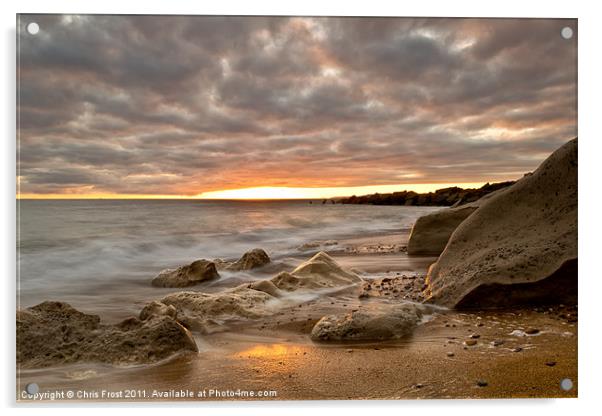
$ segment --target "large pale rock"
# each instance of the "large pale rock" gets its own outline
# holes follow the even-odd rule
[[[284,272],[269,280],[261,280],[235,287],[218,293],[182,292],[171,294],[163,298],[159,303],[164,305],[173,306],[176,310],[178,321],[182,322],[186,327],[207,333],[219,328],[221,324],[231,319],[255,319],[273,314],[278,308],[279,304],[278,300],[293,291],[324,289],[351,285],[363,281],[359,276],[343,269],[326,253],[320,252],[307,261],[303,263],[291,273]],[[153,306],[157,311],[162,309],[157,306]]]
[[[169,316],[155,316],[145,321],[132,317],[116,325],[102,325],[98,316],[83,313],[62,302],[46,302],[17,312],[17,362],[21,368],[41,367],[80,362],[98,362],[116,365],[127,365],[157,362],[174,354],[182,352],[197,351],[197,346],[189,331]]]
[[[243,254],[243,256],[237,261],[227,266],[227,269],[235,271],[244,270],[249,270],[263,266],[270,263],[270,259],[267,253],[263,249],[257,248]]]
[[[162,271],[159,275],[152,280],[152,285],[158,287],[186,287],[193,286],[205,281],[219,278],[219,275],[213,262],[202,259],[203,260],[198,260],[188,265],[182,266],[174,270],[170,269]]]
[[[428,272],[426,293],[428,301],[448,307],[482,307],[507,306],[519,303],[576,301],[577,288],[577,139],[573,139],[553,153],[533,174],[526,176],[510,187],[487,200],[454,231],[444,251]]]
[[[297,283],[293,283],[293,278],[288,280],[285,290],[295,289],[301,286],[312,288],[327,287],[335,287],[348,285],[361,282],[363,280],[356,274],[346,270],[339,266],[329,255],[324,252],[319,252],[310,259],[300,265],[289,274],[296,278]],[[279,286],[283,280],[277,276],[272,281],[280,288],[284,288]]]
[[[255,319],[268,315],[272,312],[268,301],[277,299],[268,293],[250,288],[249,285],[242,285],[232,289],[217,293],[187,292],[175,293],[162,298],[161,303],[175,307],[179,321],[187,327],[204,333],[211,332],[222,323],[230,319],[237,318]]]
[[[430,255],[437,256],[441,254],[448,242],[450,237],[457,227],[486,201],[499,193],[503,192],[509,188],[504,188],[488,194],[476,201],[461,206],[443,209],[418,218],[413,227],[409,239],[407,249],[407,253],[411,255]]]
[[[421,319],[423,314],[419,305],[407,303],[398,305],[392,305],[373,311],[359,311],[337,315],[328,315],[319,320],[311,331],[311,340],[323,342],[364,341],[378,341],[401,338],[410,335]]]
[[[174,319],[178,318],[177,317],[177,312],[175,308],[171,305],[166,305],[160,302],[156,301],[152,301],[143,308],[139,315],[139,319],[143,321],[148,319],[154,316],[168,316]]]

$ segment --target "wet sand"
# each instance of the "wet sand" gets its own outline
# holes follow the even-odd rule
[[[411,338],[402,341],[361,344],[326,345],[312,342],[308,336],[313,326],[324,314],[375,307],[384,302],[395,302],[420,290],[426,268],[434,258],[409,257],[399,248],[402,235],[369,237],[349,242],[341,242],[330,252],[343,267],[361,269],[372,278],[398,279],[404,292],[392,297],[388,289],[360,298],[363,288],[358,285],[287,308],[273,316],[259,320],[230,323],[225,331],[203,336],[195,335],[200,351],[173,358],[157,365],[132,368],[116,368],[91,364],[22,371],[18,383],[18,393],[29,383],[38,383],[41,392],[58,392],[58,400],[70,400],[67,392],[73,392],[73,400],[296,400],[365,399],[560,397],[577,397],[577,329],[576,308],[530,308],[508,311],[477,311],[467,312],[436,310],[426,323],[419,326]],[[561,390],[560,381],[566,378],[572,379],[574,386],[570,391]],[[32,400],[19,394],[18,400]]]

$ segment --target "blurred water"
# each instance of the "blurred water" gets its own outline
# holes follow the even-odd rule
[[[117,316],[136,312],[143,303],[174,290],[152,288],[149,282],[159,271],[184,264],[200,258],[237,258],[247,250],[257,247],[265,249],[276,262],[300,256],[297,247],[306,242],[394,232],[410,228],[418,216],[434,209],[429,207],[413,207],[321,204],[318,200],[311,204],[306,201],[198,201],[176,200],[18,200],[19,232],[17,241],[19,306],[26,307],[47,299],[64,300],[86,311]]]

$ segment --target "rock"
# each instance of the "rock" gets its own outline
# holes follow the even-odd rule
[[[474,339],[467,339],[469,340],[465,340],[464,343],[467,346],[473,346],[477,344],[477,341]]]
[[[556,361],[549,361],[544,364],[547,366],[548,366],[552,367],[556,365]]]
[[[524,332],[526,333],[524,334],[533,335],[538,334],[540,332],[539,329],[535,328],[527,328]]]
[[[343,269],[327,254],[320,252],[296,268],[292,273],[284,272],[269,280],[260,280],[216,293],[188,292],[182,292],[171,294],[163,298],[160,302],[166,305],[171,305],[176,309],[178,320],[187,327],[205,333],[219,329],[224,321],[241,318],[250,319],[255,319],[273,314],[279,305],[278,298],[285,296],[287,292],[303,289],[318,289],[344,286],[363,281],[360,277]]]
[[[166,305],[160,302],[156,301],[152,301],[143,308],[139,315],[139,319],[143,321],[148,319],[154,316],[168,316],[174,319],[178,318],[177,317],[177,311],[173,305]]]
[[[267,302],[276,298],[263,291],[251,288],[246,284],[218,293],[186,292],[180,292],[168,295],[161,300],[163,304],[175,307],[179,321],[188,328],[196,330],[202,333],[209,333],[220,327],[220,322],[233,318],[245,318],[254,319],[266,316],[273,313]]]
[[[195,261],[188,265],[182,266],[174,270],[170,269],[163,271],[156,277],[152,281],[152,285],[158,287],[186,287],[195,285],[208,280],[219,278],[219,275],[213,262],[204,259]]]
[[[465,308],[475,308],[509,306],[542,302],[576,303],[577,287],[577,138],[563,146],[546,159],[534,173],[521,179],[510,187],[497,192],[485,201],[454,231],[438,261],[431,266],[428,273],[426,294],[429,302],[448,307]]]
[[[278,287],[270,280],[261,280],[259,281],[253,282],[248,285],[249,288],[255,290],[263,292],[268,294],[274,297],[278,297],[282,296],[282,293]]]
[[[404,337],[412,333],[422,316],[421,308],[414,304],[404,304],[398,305],[392,304],[378,311],[359,311],[343,314],[325,316],[316,323],[311,333],[311,340],[324,342],[339,341],[369,341],[395,339]]]
[[[407,247],[407,253],[411,255],[430,255],[437,256],[442,253],[450,237],[457,227],[486,201],[507,188],[503,188],[490,193],[475,201],[456,207],[446,208],[426,215],[418,218],[412,228]]]
[[[488,386],[488,382],[484,380],[477,380],[476,384],[480,387],[484,387]]]
[[[227,266],[227,269],[232,271],[249,270],[261,267],[266,265],[270,263],[270,259],[268,255],[262,248],[256,248],[243,254],[241,258],[235,262]]]
[[[303,263],[290,273],[282,272],[271,280],[274,285],[280,289],[286,291],[293,291],[301,288],[308,289],[312,289],[329,288],[350,285],[356,283],[362,282],[362,279],[354,273],[347,271],[342,268],[327,254],[323,252],[319,252],[309,260]]]
[[[413,225],[407,247],[407,253],[411,255],[439,255],[445,247],[451,235],[458,225],[478,208],[475,206],[467,205],[456,208],[448,208],[420,217]]]
[[[454,353],[450,351],[451,352],[448,352],[446,353],[447,357],[454,357],[455,355]]]
[[[297,267],[291,274],[296,277],[305,280],[310,280],[323,286],[332,287],[345,285],[362,282],[362,279],[356,274],[345,270],[338,265],[329,255],[324,252],[319,252],[310,259]]]
[[[44,367],[81,362],[97,362],[118,365],[130,365],[156,362],[182,352],[197,352],[197,346],[189,331],[168,315],[153,315],[144,321],[134,317],[127,319],[116,325],[101,325],[99,316],[82,313],[66,303],[46,301],[38,305],[17,312],[17,362],[21,368],[29,368]]]
[[[480,338],[480,335],[478,334],[472,334],[471,337],[472,339],[476,339]]]
[[[521,352],[523,349],[520,347],[516,347],[511,350],[513,352]]]
[[[504,341],[502,340],[495,340],[491,342],[491,345],[495,347],[499,346],[504,344]]]

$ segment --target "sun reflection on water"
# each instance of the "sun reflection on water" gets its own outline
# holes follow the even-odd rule
[[[288,355],[301,351],[301,348],[289,345],[283,344],[258,344],[246,350],[239,352],[237,355],[243,358],[282,358]]]

